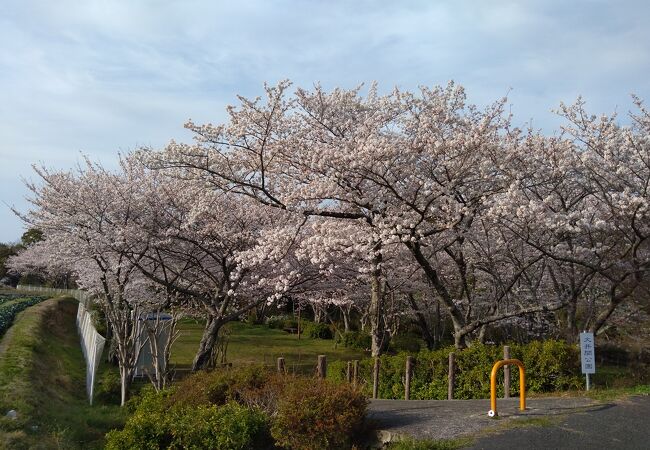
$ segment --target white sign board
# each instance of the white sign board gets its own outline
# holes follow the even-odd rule
[[[595,351],[594,338],[593,333],[585,332],[580,333],[581,358],[582,372],[584,374],[595,374]]]

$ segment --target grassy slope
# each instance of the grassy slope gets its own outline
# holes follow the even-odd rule
[[[345,348],[341,346],[335,347],[334,340],[311,339],[303,336],[298,340],[296,334],[290,334],[278,329],[270,329],[263,325],[249,325],[239,322],[233,322],[228,325],[230,332],[227,351],[227,361],[236,364],[260,363],[274,366],[278,357],[284,357],[288,371],[307,373],[316,367],[317,355],[322,354],[327,355],[329,361],[359,359],[364,356],[362,352]],[[172,362],[180,368],[186,368],[190,366],[193,358],[198,347],[203,329],[203,323],[186,320],[179,325],[180,335],[172,348]]]
[[[124,412],[118,406],[97,404],[91,408],[86,400],[85,381],[85,366],[75,325],[77,302],[69,298],[59,298],[46,301],[19,314],[14,325],[5,336],[2,343],[3,350],[0,354],[0,413],[15,408],[19,415],[18,421],[11,421],[3,417],[0,421],[0,447],[15,448],[96,448],[102,446],[104,433],[112,428],[120,427],[124,420]]]

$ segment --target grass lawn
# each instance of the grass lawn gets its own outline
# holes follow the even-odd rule
[[[234,365],[249,364],[263,364],[271,366],[275,366],[278,357],[284,357],[286,365],[288,371],[307,374],[315,370],[318,355],[324,354],[328,357],[328,361],[360,359],[366,356],[363,352],[336,345],[334,340],[311,339],[302,335],[299,341],[296,334],[292,334],[276,329],[271,329],[264,325],[251,325],[241,322],[231,322],[228,326],[229,333],[226,360]],[[186,369],[190,367],[200,341],[204,323],[185,318],[179,325],[180,334],[172,349],[171,361],[179,369]]]
[[[45,301],[20,313],[0,344],[0,411],[4,417],[6,410],[13,409],[18,412],[17,421],[0,416],[0,448],[102,448],[105,431],[123,426],[126,412],[115,404],[103,404],[99,400],[92,406],[88,405],[85,386],[85,365],[75,324],[77,301],[70,298],[58,298]]]

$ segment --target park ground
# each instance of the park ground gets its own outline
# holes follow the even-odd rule
[[[115,369],[106,363],[100,369],[100,380],[94,406],[88,406],[85,390],[85,368],[75,327],[76,301],[70,298],[60,297],[43,302],[20,313],[0,343],[0,405],[3,410],[14,409],[19,411],[18,421],[13,421],[5,417],[0,417],[0,448],[100,448],[104,445],[104,432],[123,426],[126,415],[110,385],[116,374]],[[646,408],[648,397],[630,397],[631,394],[649,394],[648,385],[634,388],[595,390],[587,397],[581,392],[572,392],[559,399],[537,396],[529,400],[529,410],[523,414],[516,413],[516,400],[501,402],[500,420],[488,419],[486,413],[490,403],[486,400],[454,401],[450,402],[420,401],[409,402],[385,400],[373,401],[370,407],[369,421],[390,438],[429,439],[409,448],[495,448],[493,442],[530,434],[532,440],[538,434],[570,432],[573,428],[577,437],[582,433],[580,425],[594,416],[597,431],[607,430],[604,425],[612,414],[633,414]],[[263,326],[234,323],[229,326],[228,362],[238,365],[252,363],[274,365],[277,357],[283,356],[287,362],[287,369],[308,374],[315,367],[317,355],[326,354],[331,361],[363,358],[363,352],[342,348],[332,340],[308,339]],[[180,369],[188,368],[199,340],[202,324],[188,319],[181,324],[179,336],[171,360]],[[605,382],[618,373],[611,369],[602,376]],[[646,427],[635,427],[645,433]],[[634,424],[634,417],[627,423]]]

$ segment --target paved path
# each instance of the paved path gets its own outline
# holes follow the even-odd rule
[[[592,410],[558,417],[558,421],[547,426],[511,429],[498,434],[483,437],[474,442],[473,449],[503,449],[508,448],[533,449],[650,449],[650,396],[640,396],[602,405]]]
[[[461,436],[472,435],[487,429],[502,428],[512,421],[536,418],[588,411],[603,407],[589,398],[539,398],[527,399],[527,411],[518,411],[519,399],[499,399],[497,403],[499,415],[499,420],[488,418],[487,413],[490,407],[489,400],[454,400],[450,401],[418,400],[411,401],[397,400],[373,400],[369,407],[369,418],[379,430],[385,431],[387,435],[394,434],[410,435],[418,439],[449,439]]]

